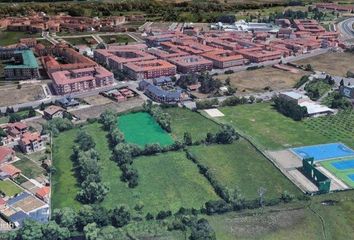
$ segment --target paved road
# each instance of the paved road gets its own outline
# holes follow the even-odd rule
[[[137,89],[138,84],[139,83],[134,81],[131,81],[127,82],[118,82],[113,85],[104,87],[97,89],[89,91],[78,93],[74,93],[62,96],[48,96],[45,98],[40,100],[29,102],[8,106],[13,108],[16,112],[19,108],[34,107],[34,108],[40,106],[42,103],[47,104],[53,102],[64,97],[81,98],[97,95],[101,92],[111,90],[115,88],[128,87],[133,89]],[[0,112],[5,112],[7,107],[6,106],[4,107],[0,107]],[[138,92],[143,98],[143,100],[145,96],[140,92]]]
[[[341,22],[337,25],[343,39],[344,40],[348,40],[354,38],[354,31],[353,26],[354,22],[354,18],[349,18]]]

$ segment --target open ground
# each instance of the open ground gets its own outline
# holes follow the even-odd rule
[[[267,87],[271,89],[276,90],[287,89],[292,88],[299,79],[306,74],[304,71],[300,71],[297,73],[293,73],[273,68],[274,67],[267,67],[259,69],[239,72],[231,74],[225,74],[216,76],[217,79],[224,81],[228,78],[230,78],[230,82],[232,87],[237,88],[239,93],[243,92],[247,93],[254,92],[258,92],[265,91],[264,89]]]
[[[130,35],[122,34],[119,34],[115,35],[104,35],[100,36],[103,40],[105,43],[109,44],[116,43],[123,44],[131,42],[132,42],[136,41],[129,36]]]
[[[299,195],[302,193],[285,177],[264,157],[249,143],[245,139],[241,139],[229,145],[219,145],[207,146],[203,145],[192,147],[188,150],[200,163],[209,168],[220,184],[230,189],[234,189],[237,188],[246,199],[256,199],[258,196],[257,190],[262,187],[267,189],[265,196],[266,199],[271,199],[280,198],[281,194],[285,191],[295,195]]]
[[[29,38],[38,37],[41,35],[39,34],[30,34],[23,32],[18,32],[4,31],[0,31],[0,46],[4,46],[18,43],[21,38]]]
[[[9,180],[4,180],[6,181],[0,181],[0,191],[4,193],[5,193],[6,196],[11,197],[18,193],[22,192],[22,189],[20,188],[15,184]]]
[[[138,170],[139,174],[139,183],[138,187],[131,189],[124,183],[120,179],[121,171],[115,162],[111,161],[111,151],[108,145],[107,134],[97,122],[84,127],[94,139],[96,144],[96,148],[100,156],[101,166],[102,181],[107,183],[110,188],[110,191],[101,204],[106,207],[111,209],[118,204],[127,204],[132,208],[137,204],[142,203],[144,206],[143,212],[149,212],[156,213],[161,210],[169,209],[176,212],[180,207],[195,208],[201,208],[206,201],[219,199],[213,189],[204,177],[198,173],[198,169],[190,160],[186,159],[184,152],[175,152],[146,157],[140,157],[135,160],[134,164]],[[76,179],[73,172],[73,166],[70,156],[72,152],[73,142],[78,129],[75,129],[61,133],[58,137],[54,139],[54,146],[61,146],[59,147],[54,147],[54,165],[58,171],[53,176],[53,193],[52,208],[71,207],[76,208],[81,205],[75,199],[78,188]]]
[[[353,67],[354,57],[354,53],[349,53],[332,52],[328,53],[309,58],[299,61],[295,62],[296,64],[303,65],[311,64],[314,70],[322,71],[328,73],[332,75],[341,76],[346,76],[347,71],[349,70],[354,71],[354,65]]]
[[[246,105],[242,105],[234,107],[225,107],[218,109],[225,114],[225,117],[218,118],[219,121],[233,125],[237,129],[249,136],[256,144],[268,149],[282,149],[297,146],[311,145],[331,142],[331,139],[316,131],[310,128],[307,128],[305,123],[307,120],[301,121],[295,121],[279,113],[268,103],[256,103],[258,104]],[[310,118],[308,121],[313,121]]]
[[[167,108],[163,110],[171,115],[171,122],[172,134],[173,138],[177,140],[183,140],[184,132],[189,132],[192,137],[192,141],[199,141],[205,139],[208,132],[213,133],[217,132],[220,128],[217,124],[201,115],[195,112],[189,110],[185,108]]]
[[[143,146],[146,144],[150,144],[157,143],[163,146],[172,144],[173,142],[171,136],[165,132],[150,114],[143,112],[136,113],[132,113],[120,116],[118,119],[118,126],[125,136],[125,141]]]
[[[28,102],[38,100],[43,98],[44,97],[44,93],[42,87],[38,84],[22,84],[20,89],[16,86],[18,85],[11,85],[1,86],[0,89],[1,94],[0,95],[0,106],[10,106],[16,104]]]

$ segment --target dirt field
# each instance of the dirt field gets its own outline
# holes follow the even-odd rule
[[[94,106],[99,105],[103,105],[113,103],[113,101],[108,98],[101,95],[94,95],[96,96],[91,96],[83,98],[82,100],[83,100],[89,104]]]
[[[94,118],[99,117],[99,115],[107,109],[111,109],[117,112],[121,112],[137,107],[142,106],[143,102],[144,101],[140,98],[134,98],[127,101],[119,103],[113,102],[111,100],[111,102],[107,104],[99,105],[95,104],[95,106],[78,110],[77,110],[70,112],[82,120],[85,120],[89,118]]]
[[[0,89],[0,106],[5,106],[17,104],[41,99],[45,96],[42,88],[40,85],[30,84],[23,84],[19,90],[16,85],[6,86],[1,86]]]
[[[350,53],[327,53],[322,55],[321,55],[295,62],[296,64],[300,64],[305,65],[310,64],[313,66],[314,70],[323,71],[333,75],[341,76],[345,76],[348,70],[354,70],[354,54]]]
[[[231,85],[236,88],[238,93],[244,92],[245,93],[260,92],[264,91],[264,88],[269,87],[274,90],[286,89],[293,87],[296,82],[304,75],[306,75],[306,73],[302,71],[298,73],[291,73],[287,71],[276,69],[272,67],[266,67],[264,68],[255,70],[238,72],[231,74],[227,75],[225,74],[217,76],[217,79],[224,81],[229,77],[231,81]]]

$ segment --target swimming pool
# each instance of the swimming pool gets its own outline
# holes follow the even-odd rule
[[[354,174],[349,174],[348,176],[354,183]]]
[[[335,168],[339,170],[343,170],[354,169],[354,159],[350,160],[342,160],[344,161],[335,162],[331,163]]]
[[[342,143],[331,143],[329,144],[325,144],[309,146],[294,148],[290,149],[300,158],[306,158],[313,157],[315,161],[319,161],[329,159],[340,158],[345,157],[354,156],[354,150],[351,149]]]

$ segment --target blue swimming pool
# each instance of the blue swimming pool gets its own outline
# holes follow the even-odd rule
[[[354,183],[354,174],[349,174],[348,176]]]
[[[342,143],[331,143],[329,144],[325,144],[309,146],[294,148],[291,149],[298,157],[303,158],[313,157],[315,161],[338,158],[353,156],[354,156],[354,150],[351,149]]]
[[[343,170],[354,169],[354,159],[350,160],[345,160],[332,163],[330,164],[333,166],[337,169],[339,170]]]

